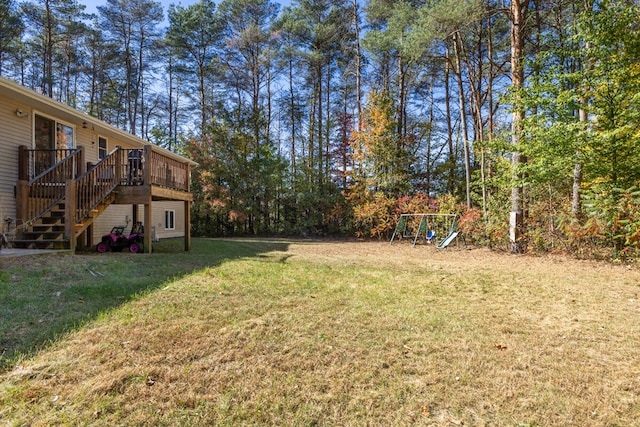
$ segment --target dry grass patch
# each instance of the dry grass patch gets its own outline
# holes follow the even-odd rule
[[[436,251],[429,247],[412,248],[405,244],[291,242],[281,249],[205,268],[136,299],[109,313],[0,377],[0,419],[16,425],[538,425],[632,425],[640,418],[639,304],[640,272],[625,267],[555,258],[517,257],[480,250]]]

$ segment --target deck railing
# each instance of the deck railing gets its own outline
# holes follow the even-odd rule
[[[172,189],[186,192],[190,191],[189,187],[190,177],[190,169],[188,164],[171,158],[153,150],[149,149],[150,155],[150,165],[151,169],[149,174],[150,184],[157,185]]]
[[[20,146],[19,163],[19,174],[20,180],[18,193],[26,209],[21,215],[29,224],[43,216],[67,197],[67,216],[77,224],[92,214],[92,210],[96,209],[105,198],[119,186],[144,185],[155,185],[178,191],[189,192],[190,176],[190,167],[188,163],[181,162],[154,150],[152,146],[146,146],[142,149],[116,148],[103,159],[84,173],[84,157],[82,148],[71,150],[31,150]],[[61,159],[54,165],[32,179],[27,179],[37,170],[36,163],[54,159]]]
[[[81,148],[74,150],[45,150],[51,154],[56,151],[55,155],[58,155],[57,151],[64,151],[67,155],[58,162],[35,177],[28,182],[29,189],[26,216],[29,222],[36,220],[46,214],[58,204],[65,196],[65,185],[67,181],[76,177],[81,167],[83,160],[83,153]],[[35,155],[27,157],[30,159],[38,159],[37,153],[32,153]]]
[[[147,146],[143,149],[116,148],[104,159],[75,180],[75,201],[76,207],[75,220],[76,224],[88,216],[117,186],[156,185],[162,186],[170,189],[189,192],[189,165],[178,161],[155,151],[151,146]]]
[[[80,149],[50,149],[46,150],[36,149],[31,149],[21,146],[19,152],[19,174],[21,180],[31,181],[49,170],[53,166],[63,161],[68,157]],[[77,163],[76,166],[77,167],[76,174],[80,174],[81,164]]]
[[[90,168],[87,172],[75,179],[75,216],[74,214],[75,223],[78,223],[90,215],[92,210],[96,208],[120,183],[122,156],[122,151],[118,148],[116,148],[97,164]]]

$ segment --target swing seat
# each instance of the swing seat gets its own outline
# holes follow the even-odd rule
[[[432,230],[429,230],[425,236],[427,243],[432,243],[434,238],[436,237],[436,232]]]

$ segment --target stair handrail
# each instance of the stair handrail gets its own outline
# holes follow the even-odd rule
[[[35,177],[31,178],[29,181],[30,185],[42,180],[47,176],[51,177],[51,172],[64,168],[65,172],[67,172],[69,176],[61,176],[63,182],[67,179],[74,178],[78,171],[77,166],[77,162],[72,162],[72,160],[77,160],[78,156],[82,150],[80,147],[76,149],[70,150],[70,153],[59,161]],[[56,151],[54,150],[43,150],[46,151]],[[69,151],[68,149],[63,151]],[[30,150],[33,151],[38,151],[36,150]]]
[[[36,177],[29,181],[29,196],[27,204],[27,219],[26,224],[32,223],[45,215],[49,212],[63,200],[65,196],[65,184],[66,180],[75,178],[82,158],[82,149],[80,148],[74,150],[64,158]]]
[[[121,147],[117,147],[101,160],[80,176],[75,179],[75,214],[73,219],[76,224],[80,223],[84,219],[112,193],[120,183],[121,178],[122,152]]]
[[[75,154],[83,148],[81,147],[75,148],[53,149],[29,149],[24,146],[19,146],[19,178],[30,182],[34,181],[46,173],[57,165]],[[53,165],[48,167],[44,171],[38,172],[43,162]],[[76,173],[79,174],[79,168],[80,164],[76,164]]]

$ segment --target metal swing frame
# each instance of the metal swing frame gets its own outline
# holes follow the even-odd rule
[[[426,243],[439,242],[438,248],[443,248],[447,246],[441,244],[448,240],[447,244],[457,236],[456,228],[457,228],[456,214],[429,214],[401,214],[396,225],[394,232],[390,241],[391,245],[396,238],[407,238],[412,239],[412,246],[415,246],[420,236],[424,235]]]

